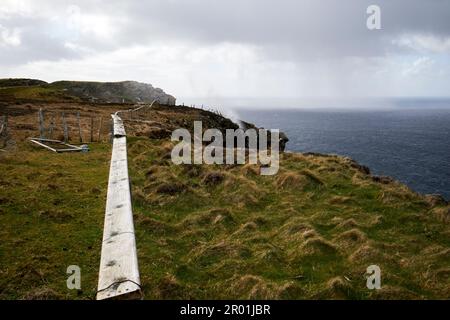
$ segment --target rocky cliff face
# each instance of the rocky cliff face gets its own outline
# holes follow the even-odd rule
[[[51,83],[51,86],[55,86],[62,89],[71,95],[73,95],[88,100],[97,102],[118,103],[126,102],[131,103],[137,103],[141,102],[146,103],[150,103],[155,100],[162,104],[175,105],[176,101],[175,97],[165,93],[161,88],[154,88],[151,84],[141,83],[134,81],[112,82],[86,82],[64,81]]]

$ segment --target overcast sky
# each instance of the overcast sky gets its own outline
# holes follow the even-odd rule
[[[108,81],[135,80],[151,83],[176,96],[179,103],[192,97],[202,98],[243,98],[247,97],[268,98],[336,97],[401,96],[450,96],[450,1],[446,0],[325,0],[266,0],[151,0],[147,1],[91,0],[0,0],[0,77],[29,77],[52,81],[63,79]],[[367,15],[366,10],[371,3],[381,7],[381,30],[368,30],[366,26]]]

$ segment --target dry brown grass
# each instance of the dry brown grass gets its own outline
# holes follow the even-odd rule
[[[23,298],[25,300],[60,300],[64,298],[63,296],[54,290],[50,288],[43,286],[44,287],[39,287],[31,290],[24,295]]]
[[[277,187],[282,188],[294,188],[298,190],[303,190],[307,183],[307,180],[305,176],[294,172],[284,172],[277,175],[276,182]]]
[[[369,265],[372,264],[376,264],[380,262],[381,261],[386,261],[386,258],[381,251],[375,248],[370,244],[364,244],[359,247],[360,248],[355,249],[351,255],[349,257],[349,261],[353,263],[364,263]]]
[[[305,291],[300,286],[292,281],[286,281],[283,283],[279,284],[275,282],[266,280],[264,278],[257,276],[248,274],[240,277],[235,277],[230,280],[230,285],[229,294],[244,299],[292,299]]]
[[[342,233],[337,236],[335,241],[340,244],[340,247],[347,248],[352,247],[356,245],[359,245],[367,241],[367,237],[365,233],[356,228],[349,230]]]
[[[332,243],[323,239],[324,238],[318,237],[311,237],[313,238],[308,238],[302,245],[300,248],[301,254],[302,255],[313,255],[318,256],[323,255],[336,254],[337,252],[337,247]]]
[[[436,217],[438,220],[443,222],[444,223],[449,223],[450,221],[450,206],[445,206],[447,207],[442,207],[433,209],[432,212]]]
[[[349,281],[342,277],[334,277],[327,282],[324,289],[316,295],[316,298],[337,299],[349,299],[353,294],[353,287]]]

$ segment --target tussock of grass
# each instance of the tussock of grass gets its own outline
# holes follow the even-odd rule
[[[175,195],[175,194],[184,192],[188,189],[187,188],[184,184],[176,182],[162,182],[156,189],[156,193],[160,194]]]
[[[325,287],[315,298],[338,299],[347,299],[351,298],[354,294],[353,287],[349,281],[342,277],[334,277],[327,282]]]
[[[378,261],[382,261],[385,262],[387,257],[383,256],[383,255],[381,251],[373,247],[372,245],[368,244],[363,244],[353,251],[349,257],[349,261],[353,263],[364,263],[369,265],[374,264]]]
[[[318,185],[323,185],[325,184],[323,180],[316,174],[310,170],[306,169],[305,169],[301,171],[301,173],[311,180],[314,183]]]
[[[389,300],[408,300],[423,299],[423,296],[421,296],[407,289],[388,285],[383,287],[379,290],[374,291],[373,297],[374,299]]]
[[[437,218],[438,219],[444,223],[449,223],[450,221],[450,206],[445,207],[437,208],[436,208],[432,210],[432,212]]]
[[[320,237],[314,236],[316,237],[308,237],[307,239],[301,247],[301,254],[304,255],[311,255],[315,256],[328,255],[333,255],[337,253],[337,247],[332,243],[323,239]]]
[[[159,282],[156,289],[156,298],[161,299],[184,299],[188,298],[186,291],[175,276],[173,274],[167,273]]]
[[[307,179],[303,175],[293,172],[285,172],[279,174],[276,179],[276,183],[278,187],[283,188],[294,188],[298,189],[303,190],[307,183]]]
[[[336,239],[336,243],[341,243],[341,246],[347,247],[349,246],[358,245],[365,242],[367,239],[367,237],[365,233],[356,228],[344,232],[338,235]]]
[[[25,300],[59,300],[63,298],[63,296],[54,290],[50,288],[43,286],[44,287],[39,287],[35,289],[33,289],[26,293],[22,298]]]
[[[183,164],[182,167],[182,172],[190,178],[192,178],[199,177],[203,172],[204,171],[203,166],[199,165],[191,164]]]
[[[210,186],[214,186],[219,184],[224,181],[225,177],[225,176],[222,172],[218,171],[212,171],[214,172],[209,172],[206,174],[205,175],[202,181],[205,185]]]
[[[337,205],[342,205],[349,204],[352,202],[352,198],[347,196],[333,196],[329,201],[330,204]]]
[[[218,225],[225,225],[225,226],[234,224],[235,220],[232,214],[229,210],[225,209],[217,208],[218,209],[213,209],[191,216],[187,216],[181,223],[182,228],[188,228],[205,226]]]
[[[240,170],[244,176],[251,175],[255,176],[260,174],[260,167],[256,165],[252,164],[246,164],[242,166]]]
[[[243,276],[234,278],[230,280],[231,286],[229,290],[227,290],[230,294],[234,294],[244,299],[291,299],[303,293],[303,291],[300,286],[292,281],[285,281],[282,285],[275,282],[264,280],[266,279],[253,275],[249,274]]]
[[[350,218],[343,221],[340,221],[338,225],[335,227],[337,228],[345,230],[357,227],[359,226],[358,222],[353,218]],[[340,220],[342,220],[341,218]]]

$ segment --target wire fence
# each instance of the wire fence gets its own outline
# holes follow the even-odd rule
[[[54,139],[66,142],[78,143],[99,142],[108,141],[110,134],[111,119],[101,116],[95,116],[87,115],[72,111],[68,112],[64,111],[59,112],[53,111],[47,111],[40,109],[37,114],[38,128],[38,137],[42,139]]]

